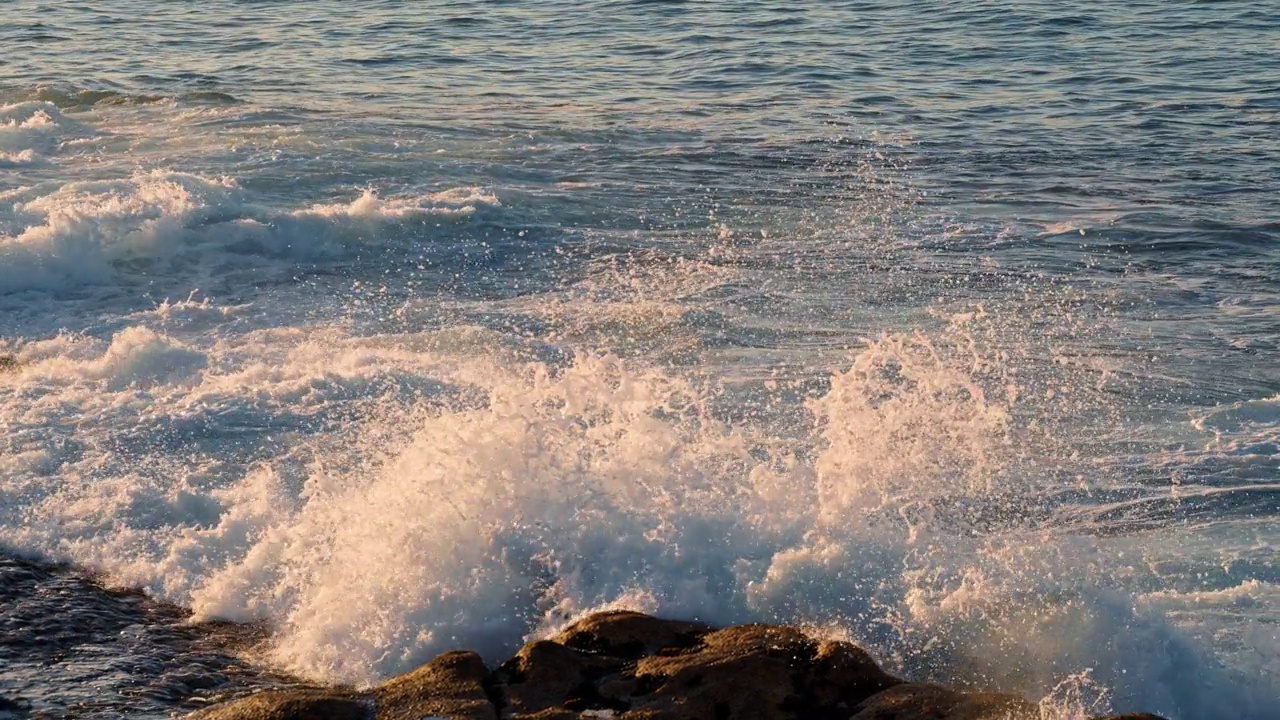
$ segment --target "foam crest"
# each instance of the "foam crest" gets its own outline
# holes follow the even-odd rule
[[[242,315],[249,309],[250,305],[224,305],[215,303],[208,297],[196,299],[200,291],[192,290],[185,299],[177,301],[164,300],[151,309],[132,313],[127,316],[129,322],[137,323],[137,327],[146,327],[175,330],[186,332],[213,330]]]
[[[205,367],[207,359],[203,353],[189,348],[176,340],[143,327],[130,327],[120,332],[108,343],[70,336],[63,336],[51,342],[36,343],[22,349],[17,355],[24,381],[69,384],[100,381],[104,390],[111,391],[182,382],[191,379]],[[102,348],[101,354],[94,357],[97,348]]]
[[[223,511],[223,494],[244,478],[243,463],[272,460],[269,470],[278,476],[295,477],[291,452],[279,455],[274,438],[295,438],[305,454],[309,436],[342,425],[337,421],[392,392],[418,399],[450,395],[449,389],[412,371],[422,363],[414,351],[351,341],[332,332],[307,332],[300,329],[264,330],[227,340],[179,340],[162,331],[184,325],[174,312],[198,319],[197,330],[214,322],[208,308],[161,309],[105,340],[72,334],[8,345],[16,365],[0,376],[0,405],[9,428],[0,447],[0,467],[9,481],[0,490],[5,546],[102,570],[122,584],[146,588],[165,599],[188,603],[193,585],[226,558],[211,540],[187,563],[165,562],[177,538],[217,522]],[[290,484],[295,502],[300,486]]]
[[[6,93],[9,99],[32,101],[51,104],[64,111],[77,111],[116,106],[132,106],[181,101],[198,104],[236,104],[240,102],[237,98],[218,91],[199,91],[184,93],[175,96],[143,93],[131,93],[117,90],[94,89],[63,83],[55,85],[39,85]]]
[[[69,183],[46,195],[31,187],[12,198],[14,217],[6,219],[17,228],[9,235],[0,235],[0,293],[34,289],[57,290],[84,284],[107,284],[126,276],[152,275],[197,261],[217,261],[247,255],[266,255],[277,259],[313,261],[343,258],[371,243],[395,242],[400,236],[390,230],[429,218],[464,218],[478,207],[497,205],[497,198],[473,187],[411,198],[381,198],[370,190],[351,203],[324,205],[286,212],[272,211],[253,202],[234,180],[155,170],[124,179]],[[406,229],[406,233],[425,231],[426,227]]]
[[[93,135],[88,129],[65,116],[53,103],[40,101],[29,101],[8,105],[0,105],[0,168],[6,162],[13,164],[32,164],[42,157],[55,153],[63,141]]]
[[[316,204],[307,209],[293,212],[294,217],[316,217],[329,218],[340,217],[374,219],[394,219],[419,217],[436,214],[469,214],[475,212],[477,205],[500,205],[496,196],[479,188],[467,188],[457,188],[419,198],[400,198],[384,199],[371,190],[365,190],[361,196],[350,203]]]
[[[116,264],[162,258],[175,252],[184,230],[216,212],[218,208],[239,202],[236,185],[228,180],[212,181],[186,174],[156,172],[141,174],[124,181],[98,181],[70,183],[49,194],[31,197],[15,203],[14,209],[26,226],[14,236],[0,237],[0,293],[28,289],[57,289],[76,284],[109,282],[113,278]]]
[[[1280,454],[1280,395],[1266,398],[1239,402],[1219,408],[1193,419],[1192,424],[1196,429],[1211,435],[1213,439],[1205,450],[1207,454],[1230,458],[1252,458],[1258,461],[1251,469],[1254,474],[1269,466],[1273,469]]]
[[[32,148],[28,148],[17,152],[0,152],[0,168],[29,166],[37,164],[40,161]]]

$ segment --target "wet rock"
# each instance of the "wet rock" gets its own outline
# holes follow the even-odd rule
[[[20,365],[18,359],[14,356],[10,354],[0,354],[0,373],[19,370]],[[1,706],[0,710],[4,710]]]
[[[1037,706],[1019,697],[993,693],[964,693],[933,685],[904,683],[874,695],[861,703],[848,720],[1039,720],[1041,716]]]
[[[191,720],[366,720],[372,715],[368,701],[352,694],[332,694],[320,692],[294,691],[267,691],[222,705],[195,712],[187,717]]]
[[[635,613],[611,613],[591,617],[566,629],[550,641],[533,642],[497,671],[497,689],[506,701],[502,716],[513,720],[591,717],[617,717],[629,720],[672,718],[846,718],[858,701],[900,682],[883,672],[866,653],[847,643],[814,641],[796,628],[752,625],[713,631],[705,625],[664,621]]]
[[[390,680],[369,693],[375,702],[377,720],[417,720],[432,716],[463,720],[496,720],[496,708],[486,688],[490,674],[479,655],[472,652],[455,651],[443,654],[423,667]]]
[[[611,611],[592,615],[567,627],[554,637],[553,641],[571,648],[634,660],[673,648],[689,648],[698,645],[701,637],[713,631],[711,627],[700,623],[664,620],[636,612],[626,611]]]
[[[637,613],[615,612],[594,615],[574,624],[552,638],[529,643],[491,673],[475,653],[449,652],[419,669],[365,692],[323,691],[268,692],[198,712],[190,720],[457,720],[803,720],[1039,720],[1038,707],[1019,697],[994,693],[965,693],[934,685],[908,683],[887,674],[863,650],[849,643],[816,640],[798,629],[784,626],[748,625],[715,630],[703,624],[661,620]],[[1127,715],[1103,720],[1160,720],[1152,716]]]
[[[577,718],[577,711],[592,709],[626,709],[626,703],[612,702],[600,694],[599,685],[605,679],[621,672],[627,662],[621,658],[585,652],[551,641],[541,641],[528,644],[513,658],[500,666],[496,674],[497,686],[501,693],[505,717],[529,717],[552,710],[564,710]]]
[[[497,709],[486,686],[490,678],[490,672],[476,653],[461,651],[445,653],[426,665],[365,692],[343,691],[339,692],[298,690],[265,692],[196,712],[188,716],[189,720],[421,720],[425,718],[447,718],[451,720],[497,720]]]
[[[795,628],[753,625],[725,629],[705,635],[700,646],[673,654],[648,656],[636,662],[631,718],[845,718],[856,704],[877,692],[901,682],[884,673],[863,651],[846,643],[818,643]]]

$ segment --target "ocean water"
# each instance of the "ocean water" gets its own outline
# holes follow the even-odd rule
[[[491,662],[584,611],[619,606],[712,622],[794,622],[860,642],[892,670],[914,679],[1012,691],[1040,701],[1046,720],[1143,709],[1177,719],[1280,718],[1280,19],[1272,2],[773,2],[171,1],[70,3],[6,0],[0,17],[0,717],[164,718],[249,689],[297,683],[374,683],[452,648],[478,648]]]

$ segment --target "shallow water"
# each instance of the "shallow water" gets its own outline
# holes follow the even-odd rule
[[[1279,718],[1280,310],[1280,24],[1266,2],[1173,3],[596,3],[116,3],[109,9],[16,1],[0,31],[0,356],[0,542],[12,577],[0,606],[6,633],[0,691],[36,717],[166,717],[210,696],[286,681],[371,683],[454,647],[476,647],[492,660],[576,613],[612,604],[716,622],[801,621],[858,640],[894,670],[916,678],[1017,691],[1043,702],[1047,718],[1141,709],[1179,718]],[[68,611],[109,618],[73,639],[42,630]],[[269,635],[258,645],[235,632],[200,620],[257,622]],[[184,663],[204,666],[217,682],[169,683]],[[50,572],[16,557],[75,568]]]

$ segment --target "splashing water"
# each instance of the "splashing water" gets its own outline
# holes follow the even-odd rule
[[[69,337],[18,348],[27,386],[95,394],[78,409],[82,424],[108,424],[147,395],[168,415],[154,422],[170,432],[264,402],[322,415],[342,394],[363,393],[397,376],[400,384],[360,412],[365,439],[344,448],[298,443],[287,456],[259,460],[239,479],[207,464],[176,485],[121,472],[118,482],[31,484],[18,494],[29,522],[20,530],[9,522],[6,541],[111,572],[113,578],[193,608],[197,618],[266,619],[278,628],[267,654],[273,663],[313,677],[364,683],[406,670],[448,648],[473,647],[496,660],[526,637],[593,608],[621,606],[718,623],[765,620],[839,627],[899,672],[915,678],[1003,688],[1041,697],[1059,718],[1114,705],[1221,718],[1254,711],[1246,694],[1227,704],[1199,689],[1231,683],[1225,672],[1163,617],[1135,603],[1124,562],[1104,540],[1066,533],[1044,521],[1047,483],[1028,473],[1052,436],[1029,427],[1007,368],[982,349],[980,315],[931,334],[890,335],[867,345],[804,402],[806,419],[787,436],[724,418],[715,403],[730,388],[702,384],[603,353],[539,360],[537,347],[495,353],[496,334],[460,328],[412,337],[308,341],[275,332],[255,338],[253,354],[219,343],[199,351],[143,327],[125,328],[107,345]],[[59,460],[28,452],[10,456],[9,469],[30,474]],[[762,408],[794,406],[795,389],[769,382]],[[191,301],[156,310],[163,317],[212,311]],[[61,460],[64,477],[77,467],[76,460]]]
[[[252,662],[325,682],[371,683],[455,647],[479,648],[490,661],[590,610],[617,606],[713,622],[788,621],[862,644],[893,671],[920,680],[1018,692],[1039,701],[1046,720],[1143,709],[1175,718],[1277,718],[1280,689],[1280,575],[1275,562],[1278,457],[1275,207],[1270,57],[1250,60],[1266,18],[1226,3],[1189,11],[1133,4],[1077,9],[1021,2],[999,14],[784,4],[610,4],[588,43],[546,3],[415,25],[417,10],[326,8],[315,24],[288,4],[133,11],[172,24],[174,42],[156,46],[154,29],[19,0],[0,29],[23,87],[0,86],[0,544],[6,554],[74,565],[46,573],[0,557],[0,573],[26,577],[23,633],[97,606],[82,574],[172,603],[151,626],[138,595],[106,593],[110,617],[66,657],[0,669],[0,695],[18,675],[43,713],[94,716],[66,699],[78,692],[106,697],[96,716],[142,715],[129,698],[142,674],[165,686],[147,712],[164,717],[239,661],[212,647],[193,654],[217,673],[188,673],[167,637],[186,611],[269,629]],[[936,63],[946,33],[977,70],[950,77]],[[146,75],[120,64],[119,42],[150,58]],[[67,590],[41,613],[45,587]],[[495,35],[517,43],[495,55]]]

